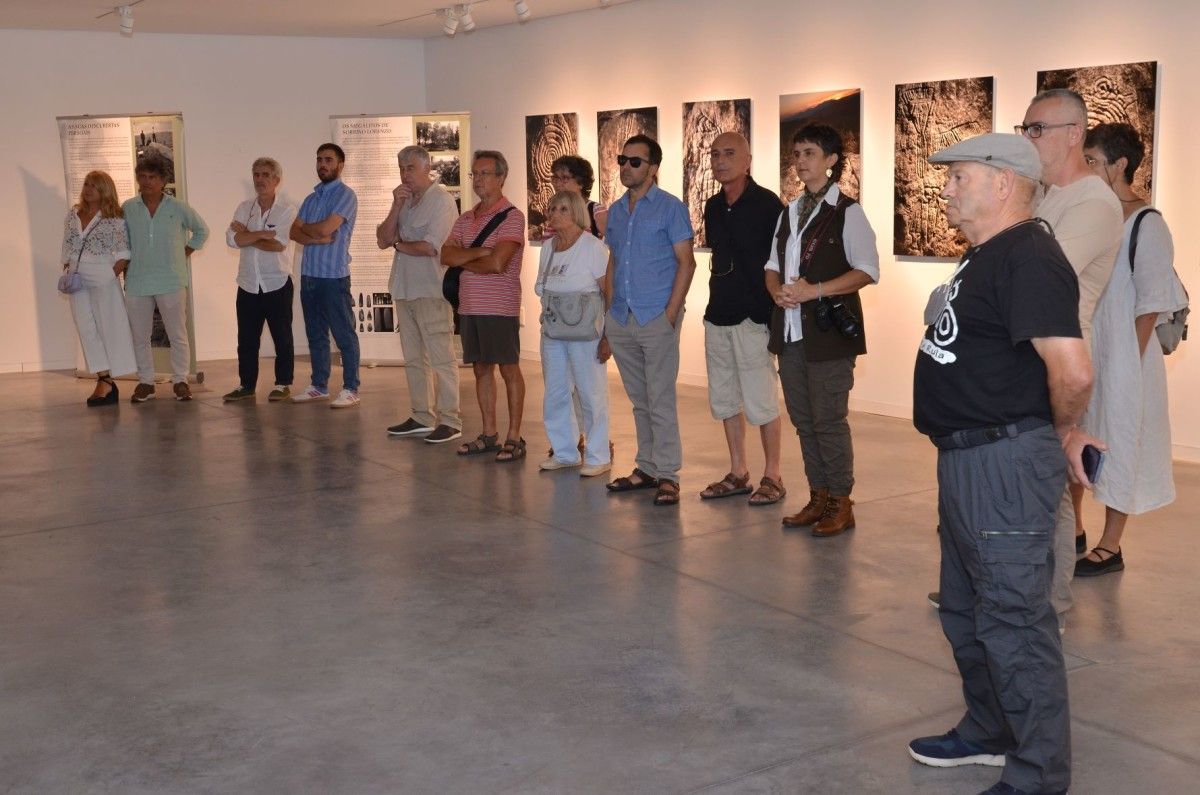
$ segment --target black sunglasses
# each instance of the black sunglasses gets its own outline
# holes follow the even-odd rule
[[[644,162],[649,164],[650,160],[638,156],[628,157],[624,155],[618,155],[616,159],[619,166],[623,166],[628,163],[634,169],[640,168]]]

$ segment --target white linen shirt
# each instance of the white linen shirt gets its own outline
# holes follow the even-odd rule
[[[843,236],[843,246],[847,261],[851,267],[867,274],[874,283],[878,283],[880,277],[878,253],[875,234],[866,217],[861,205],[856,202],[846,209]],[[799,280],[799,268],[802,234],[820,209],[819,204],[811,213],[798,233],[789,235],[786,245],[783,284],[792,284]],[[801,307],[785,309],[784,342],[796,342],[802,340]],[[769,259],[763,269],[780,272],[777,245],[773,242]],[[798,222],[799,197],[788,205],[788,216],[791,227],[795,229]],[[830,187],[823,202],[835,206],[840,196],[839,187],[835,185]],[[779,231],[779,221],[776,225],[776,237]]]
[[[236,280],[239,287],[249,293],[272,292],[281,289],[291,275],[290,228],[297,215],[297,208],[277,196],[271,208],[264,214],[255,198],[244,201],[237,206],[232,219],[246,226],[248,231],[261,231],[268,229],[274,231],[276,240],[285,246],[282,251],[266,251],[251,245],[240,248],[235,241],[235,232],[231,229],[226,230],[227,245],[240,251],[239,267]]]

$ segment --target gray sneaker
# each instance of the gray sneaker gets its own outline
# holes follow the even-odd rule
[[[290,386],[277,384],[271,391],[268,396],[268,401],[272,402],[287,401],[291,396]]]
[[[425,437],[426,443],[438,444],[448,442],[460,438],[462,434],[461,430],[440,423],[434,430]]]
[[[255,398],[255,390],[246,388],[242,386],[238,387],[224,395],[223,402],[231,402]]]

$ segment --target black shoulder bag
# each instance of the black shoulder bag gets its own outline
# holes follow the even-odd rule
[[[442,290],[444,298],[449,302],[454,309],[456,314],[459,306],[459,299],[460,279],[462,270],[462,266],[448,267],[443,279]],[[491,218],[479,233],[468,248],[480,247],[486,240],[499,226],[515,207],[511,206],[501,211]]]

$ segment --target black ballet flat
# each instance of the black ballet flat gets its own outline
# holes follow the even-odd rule
[[[1119,547],[1116,552],[1102,547],[1096,547],[1094,551],[1098,550],[1109,554],[1109,556],[1100,561],[1095,561],[1085,557],[1076,562],[1074,573],[1076,577],[1086,577],[1097,576],[1112,572],[1122,571],[1125,567],[1122,553]]]
[[[86,402],[88,407],[97,407],[116,404],[119,400],[119,391],[117,386],[111,378],[107,377],[97,379],[107,383],[110,387],[109,392],[102,397],[98,398],[94,397],[87,397]]]

